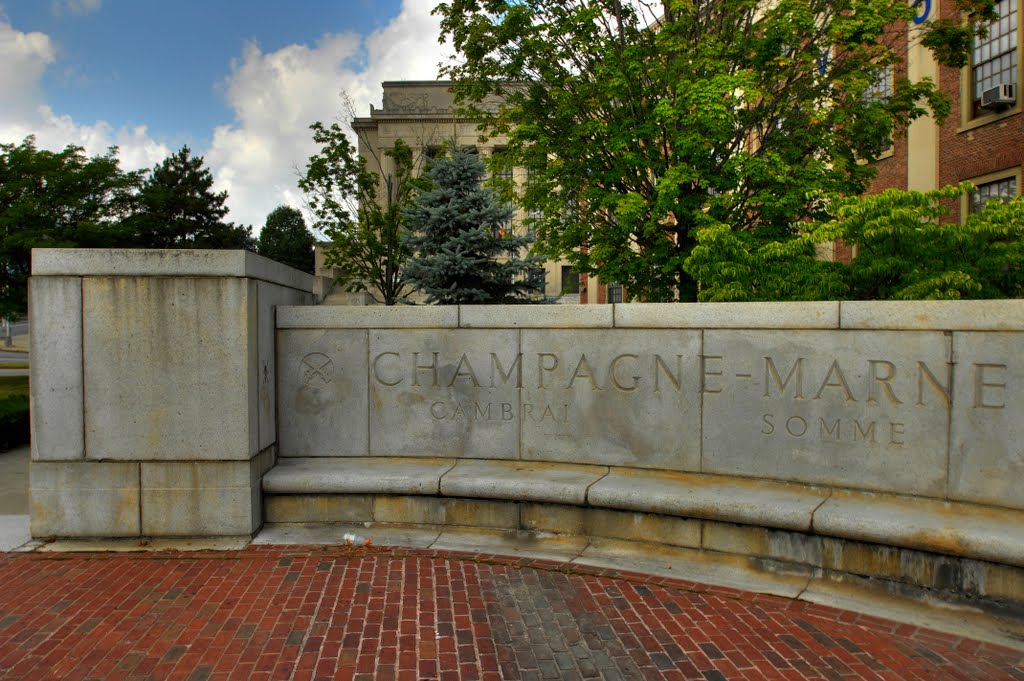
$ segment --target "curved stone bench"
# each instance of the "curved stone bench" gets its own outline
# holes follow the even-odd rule
[[[773,562],[772,569],[818,570],[886,580],[1021,607],[1024,600],[1024,512],[986,506],[764,480],[592,465],[451,458],[348,457],[344,458],[282,458],[263,480],[267,522],[349,522],[441,526],[472,526],[652,542],[672,546],[740,555]]]

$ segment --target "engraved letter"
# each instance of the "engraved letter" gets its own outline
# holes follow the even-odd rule
[[[1000,376],[1004,382],[987,382],[985,373],[989,370],[1006,371],[1007,366],[1003,364],[974,363],[975,375],[974,408],[980,408],[1001,409],[1005,407],[1005,399],[1004,392],[1006,387],[1005,376]],[[990,388],[999,390],[998,396],[985,393]]]
[[[539,389],[545,389],[544,378],[544,372],[546,371],[550,372],[555,370],[559,364],[557,355],[550,353],[538,353],[538,385]],[[550,367],[545,365],[545,359],[550,359],[551,361]]]
[[[773,379],[780,394],[784,396],[786,388],[789,384],[791,379],[795,381],[794,390],[794,399],[803,399],[802,386],[802,365],[805,358],[798,358],[794,366],[789,373],[784,382],[781,378],[771,357],[766,355],[765,384],[765,388],[764,397],[770,397],[770,387],[769,378]]]
[[[719,361],[724,358],[721,356],[706,356],[702,355],[701,358],[703,368],[702,375],[702,393],[721,393],[721,388],[713,389],[708,387],[707,376],[721,376],[723,371],[710,371],[708,368],[709,361]]]
[[[418,377],[420,371],[428,370],[432,370],[432,387],[438,387],[438,352],[432,352],[432,363],[428,365],[422,366],[418,363],[419,352],[413,352],[413,386],[419,386]]]
[[[655,371],[654,392],[660,392],[659,378],[660,370],[663,370],[668,379],[674,386],[677,392],[681,391],[682,362],[682,355],[677,355],[677,361],[676,374],[673,374],[660,355],[655,354]]]
[[[890,444],[897,445],[903,445],[904,443],[903,437],[905,434],[905,424],[901,423],[890,422]]]
[[[625,386],[620,383],[616,374],[616,369],[619,362],[626,358],[637,360],[639,355],[631,354],[622,354],[613,359],[610,366],[610,375],[613,385],[618,389],[625,392],[631,392],[636,390],[640,377],[636,375],[632,375],[632,384],[629,386]]]
[[[866,440],[871,444],[876,444],[875,434],[876,422],[874,421],[869,422],[866,429],[863,428],[858,420],[854,419],[855,430],[854,431],[854,442],[861,438]]]
[[[503,385],[507,383],[511,376],[513,371],[516,371],[516,388],[522,388],[522,353],[517,353],[513,362],[507,373],[504,370],[496,353],[490,353],[491,361],[491,376],[490,387],[496,387],[495,378],[496,373],[502,380]]]
[[[896,372],[895,366],[892,362],[881,360],[869,360],[869,379],[868,404],[877,404],[877,383],[881,385],[891,403],[896,404],[902,404],[901,400],[896,397],[891,387],[890,383],[894,379]],[[885,366],[886,370],[883,376],[878,376],[878,369],[879,365]]]
[[[379,363],[382,357],[387,356],[394,356],[400,359],[400,354],[395,352],[384,352],[377,355],[373,360],[372,367],[375,379],[383,385],[392,386],[400,384],[404,380],[400,375],[395,381],[390,382],[381,377],[379,370]]]
[[[924,406],[923,396],[924,384],[925,378],[929,383],[935,389],[944,400],[947,407],[951,404],[950,388],[951,382],[951,369],[952,365],[947,363],[947,379],[945,387],[942,385],[924,362],[918,361],[918,396],[916,406]]]
[[[841,388],[845,395],[846,401],[857,402],[850,390],[844,375],[838,363],[838,360],[834,360],[821,386],[813,399],[819,399],[823,391],[827,388]]]
[[[770,435],[774,433],[774,415],[769,413],[765,413],[762,418],[764,426],[762,426],[761,433],[765,435]]]
[[[794,437],[801,437],[807,432],[807,424],[806,420],[799,416],[791,416],[786,422],[786,429],[789,434]],[[791,425],[796,423],[798,428],[794,429]]]
[[[567,386],[567,389],[571,389],[574,383],[577,378],[585,378],[589,379],[592,391],[600,390],[596,383],[593,373],[585,354],[583,354],[579,361]],[[580,369],[584,369],[583,373]]]
[[[456,368],[455,372],[447,387],[452,387],[457,379],[460,377],[465,377],[470,379],[474,387],[481,387],[475,375],[473,368],[468,359],[467,355],[463,353]],[[463,369],[464,364],[467,369],[465,372]]]
[[[506,402],[502,404],[502,421],[509,421],[513,419],[512,404]]]
[[[476,411],[476,420],[481,420],[481,419],[489,421],[491,420],[491,403],[486,403],[486,410],[482,409],[480,403],[476,401],[475,405]]]
[[[433,403],[430,408],[430,412],[433,418],[437,420],[441,420],[445,418],[446,414],[443,402],[438,401]]]
[[[841,440],[841,432],[840,428],[841,420],[837,417],[831,427],[829,427],[824,418],[819,417],[819,424],[820,438],[824,441],[835,441],[837,442]]]

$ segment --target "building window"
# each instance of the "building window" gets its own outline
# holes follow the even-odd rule
[[[969,213],[979,213],[988,202],[994,200],[1007,201],[1017,196],[1018,189],[1016,176],[1008,177],[989,182],[978,184],[976,192],[970,195]]]
[[[536,227],[543,217],[543,213],[539,210],[533,209],[526,212],[528,236],[535,238],[536,236]],[[527,167],[526,188],[528,189],[533,186],[534,178],[534,173]]]
[[[972,58],[972,90],[975,116],[983,114],[985,110],[981,108],[982,93],[1003,84],[1013,86],[1014,94],[1017,95],[1018,49],[1018,8],[1019,0],[997,0],[995,8],[1000,18],[987,25],[987,35],[983,38],[975,37]]]
[[[562,294],[578,294],[580,291],[580,280],[579,273],[572,271],[571,266],[561,266],[561,290]]]
[[[623,289],[622,285],[616,282],[612,282],[607,285],[607,303],[623,303]]]
[[[887,65],[879,71],[874,82],[865,90],[865,97],[869,103],[885,104],[893,97],[893,65]],[[893,142],[891,134],[887,133],[879,136],[878,154],[880,158],[890,156],[892,152]]]
[[[893,96],[893,70],[891,65],[886,65],[878,74],[877,79],[867,89],[865,93],[866,97],[869,102],[878,102],[885,103]]]
[[[494,148],[491,159],[491,170],[495,188],[503,198],[502,203],[502,209],[509,212],[509,218],[496,227],[496,236],[504,237],[512,234],[513,221],[516,207],[514,203],[503,199],[514,191],[513,168],[504,148]]]

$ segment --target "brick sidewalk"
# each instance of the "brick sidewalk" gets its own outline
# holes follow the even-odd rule
[[[100,554],[0,554],[0,679],[178,679],[191,681],[241,679],[697,679],[707,681],[743,679],[975,679],[1024,681],[1024,653],[837,609],[683,581],[534,560],[392,548],[258,546],[235,552]]]

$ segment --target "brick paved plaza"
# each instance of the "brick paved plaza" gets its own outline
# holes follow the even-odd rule
[[[708,681],[743,679],[947,679],[1024,680],[1024,652],[814,604],[684,581],[538,560],[379,547],[309,546],[254,546],[243,550],[191,553],[0,553],[0,679],[179,679],[188,681],[242,679],[702,679]]]

